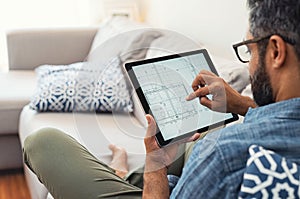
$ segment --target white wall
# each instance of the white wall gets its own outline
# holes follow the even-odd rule
[[[244,37],[247,27],[247,15],[246,0],[137,0],[141,7],[141,16],[143,20],[160,28],[164,28],[173,30],[190,37],[195,40],[204,43],[209,50],[214,52],[219,55],[232,58],[234,57],[231,45]],[[7,29],[14,28],[37,27],[47,27],[87,25],[96,24],[100,22],[103,16],[100,0],[94,0],[28,0],[24,1],[16,0],[0,0],[0,70],[7,70],[7,56],[5,38],[4,34]]]
[[[226,57],[233,58],[234,54],[231,45],[243,39],[247,30],[248,24],[248,12],[246,4],[246,0],[143,0],[142,8],[144,21],[156,26],[173,30],[186,35],[205,44],[210,51],[214,51],[218,55]]]
[[[89,1],[85,0],[28,0],[24,1],[20,0],[0,0],[0,71],[4,71],[8,70],[7,51],[6,46],[5,33],[8,29],[21,28],[48,27],[57,27],[76,26],[89,25],[92,23],[90,13]]]

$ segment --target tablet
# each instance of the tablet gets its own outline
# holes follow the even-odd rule
[[[125,63],[125,67],[130,80],[135,90],[143,108],[146,114],[151,114],[155,119],[157,126],[156,140],[160,146],[164,146],[172,142],[191,136],[196,132],[200,133],[229,123],[238,120],[238,115],[229,113],[221,113],[213,111],[200,104],[198,100],[186,101],[186,96],[193,92],[191,85],[196,76],[200,71],[205,69],[217,74],[217,72],[206,50],[203,49],[194,51],[137,61]]]

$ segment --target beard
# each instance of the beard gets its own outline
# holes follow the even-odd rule
[[[272,89],[270,80],[269,76],[266,71],[266,66],[263,58],[261,57],[260,56],[257,70],[255,71],[253,76],[251,77],[250,77],[252,89],[253,96],[254,100],[258,106],[262,106],[270,104],[275,102],[273,95],[273,89]]]

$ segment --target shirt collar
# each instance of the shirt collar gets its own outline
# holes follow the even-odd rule
[[[294,118],[300,119],[300,98],[294,98],[287,100],[278,102],[263,106],[255,108],[249,108],[249,109],[245,117],[245,122],[251,121],[254,119],[266,117],[272,118],[273,117],[280,116],[278,115],[286,116],[288,115],[289,117]]]

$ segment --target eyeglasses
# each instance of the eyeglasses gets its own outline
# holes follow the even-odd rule
[[[252,43],[256,43],[261,41],[265,39],[269,39],[273,34],[263,37],[260,37],[243,41],[243,42],[238,43],[233,45],[233,48],[239,60],[243,63],[247,63],[250,61],[251,57],[251,53],[247,45]],[[295,45],[296,42],[294,40],[284,36],[281,36],[279,35],[284,41],[292,45]]]

